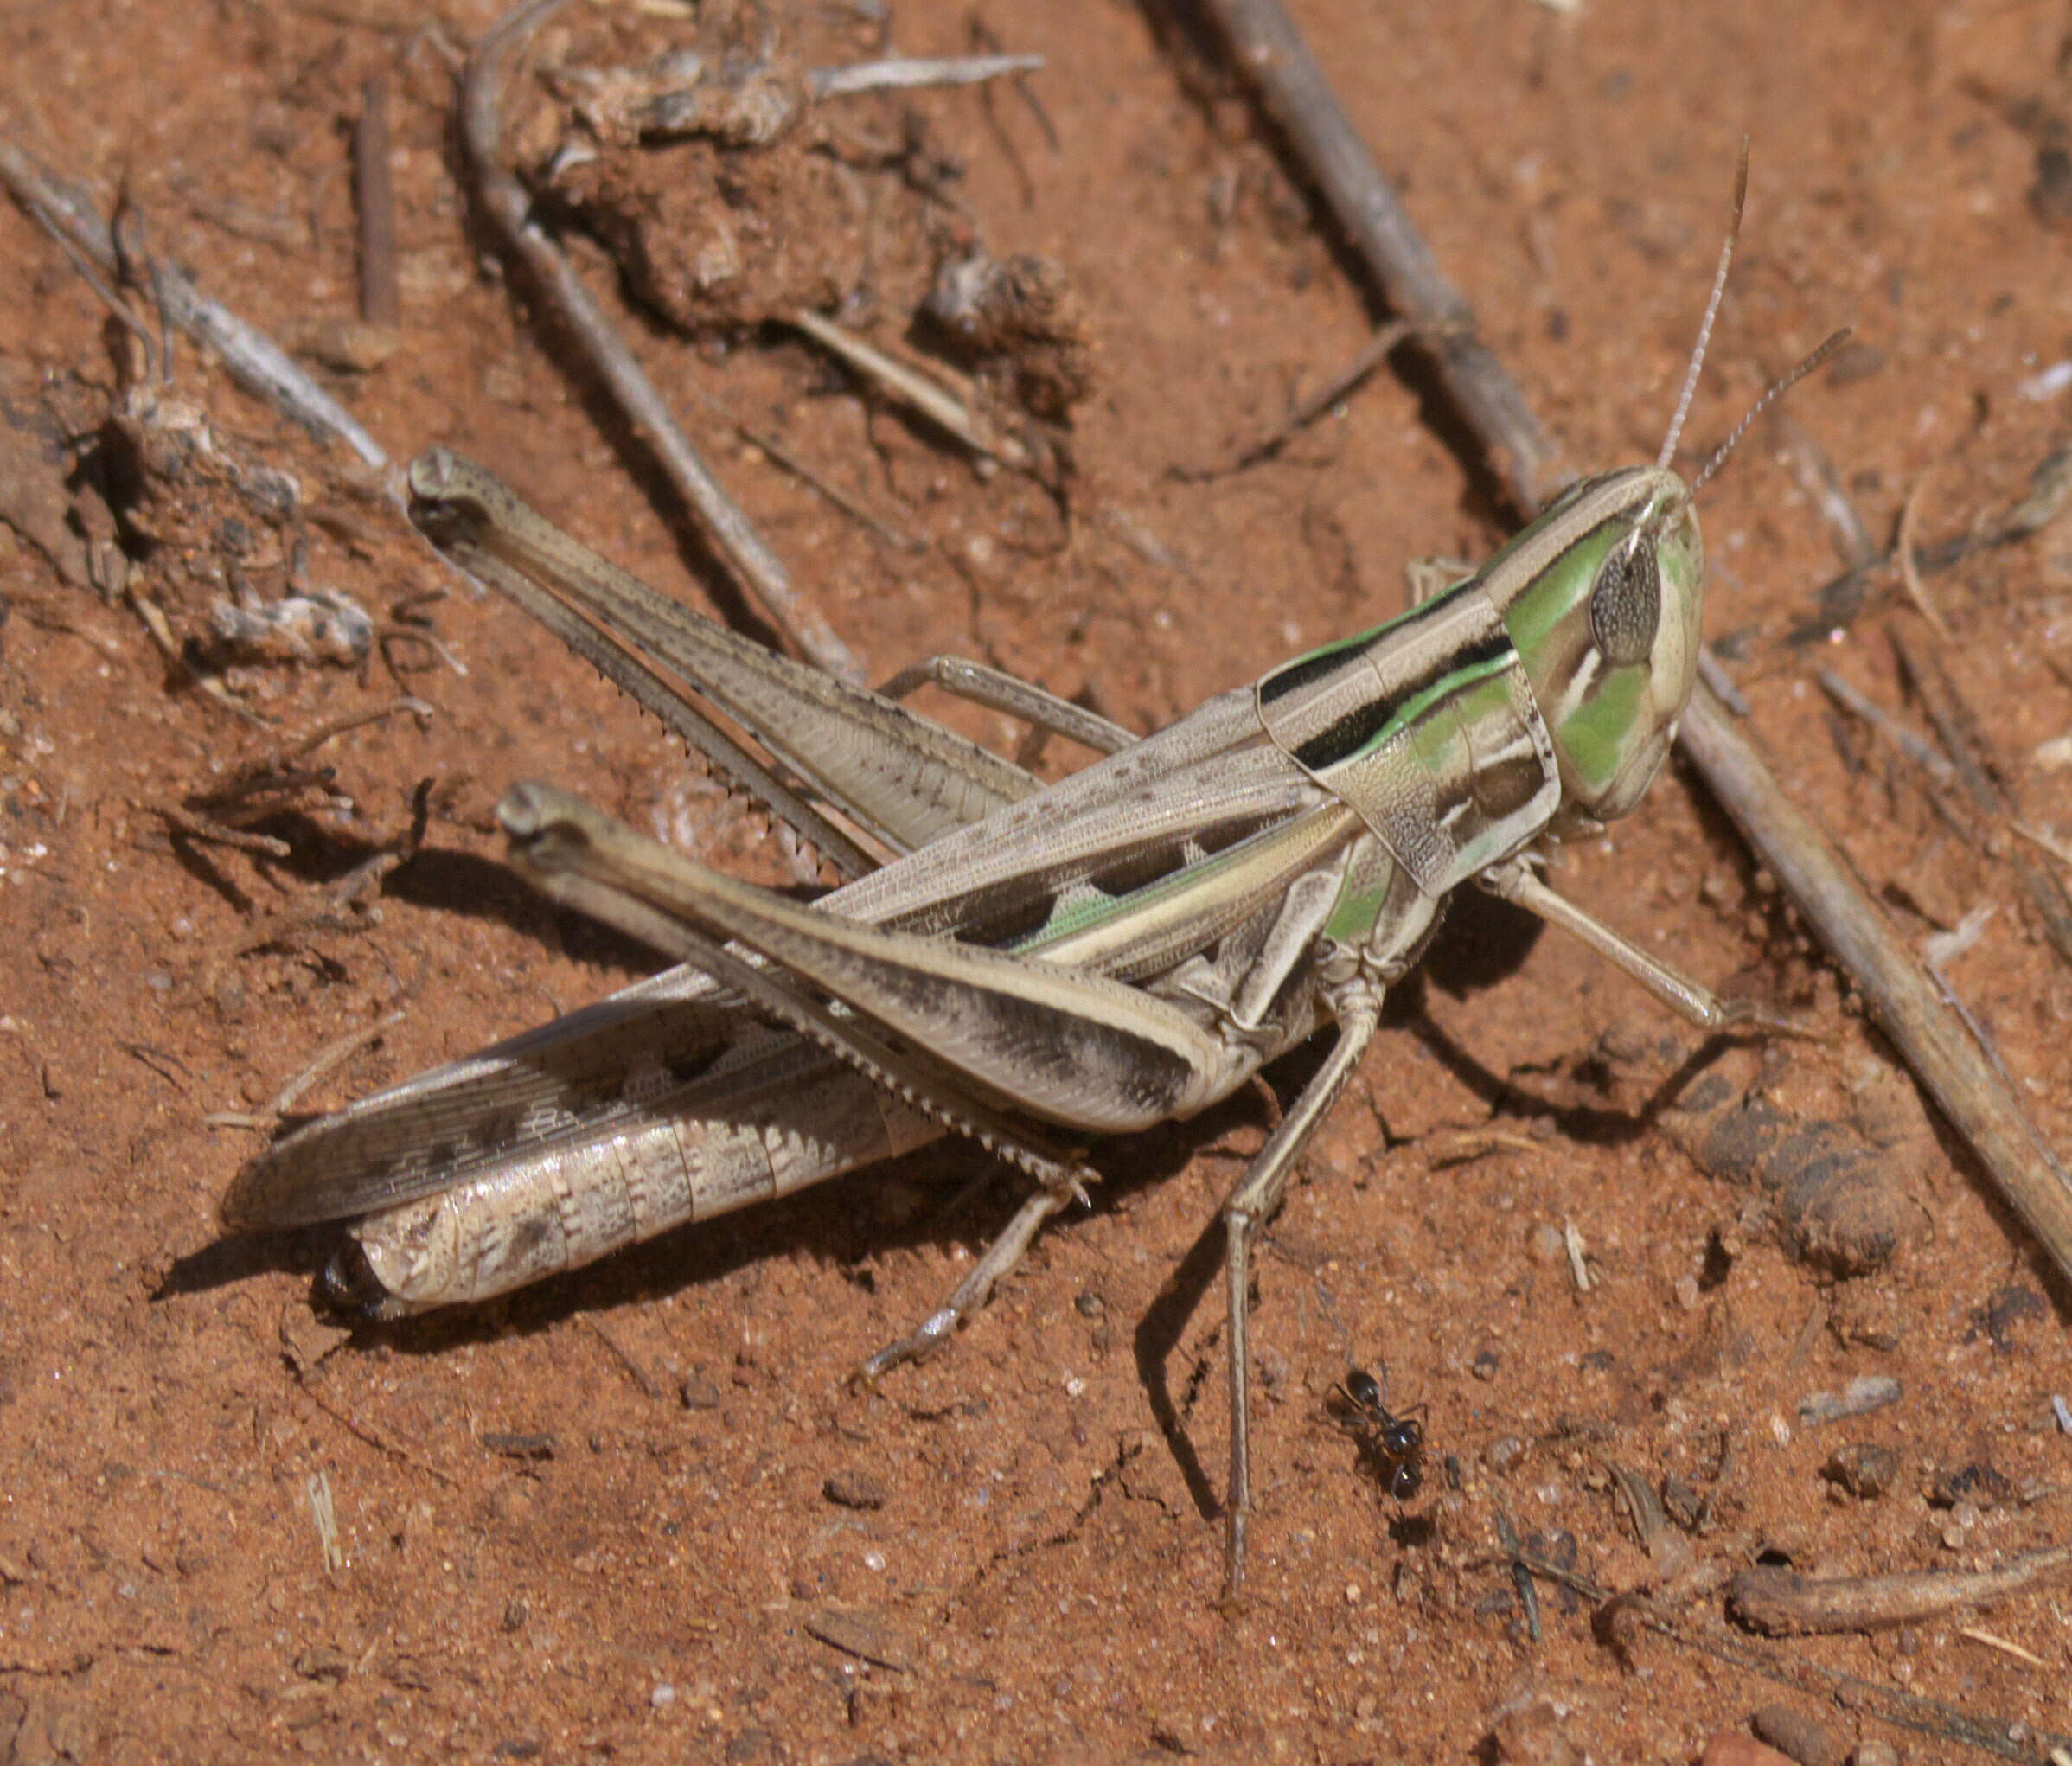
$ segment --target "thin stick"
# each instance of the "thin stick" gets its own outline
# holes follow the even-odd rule
[[[1208,7],[1231,45],[1235,60],[1256,86],[1264,107],[1327,201],[1349,240],[1374,274],[1393,312],[1413,324],[1460,414],[1482,442],[1492,466],[1521,512],[1535,512],[1567,476],[1554,444],[1500,362],[1476,335],[1473,310],[1443,273],[1353,125],[1305,42],[1277,0],[1208,0]]]
[[[1842,854],[1786,798],[1771,770],[1736,728],[1720,701],[1701,684],[1681,724],[1679,744],[1760,857],[1774,870],[1928,1090],[2062,1270],[2072,1278],[2072,1184],[1954,1013],[1949,1012],[1855,879]],[[1265,106],[1403,314],[1459,342],[1435,345],[1461,412],[1523,509],[1536,509],[1556,476],[1557,457],[1520,391],[1490,350],[1474,340],[1468,304],[1439,274],[1424,244],[1347,119],[1301,39],[1275,0],[1209,0],[1242,62],[1258,85]]]
[[[1953,635],[1935,599],[1928,593],[1921,573],[1916,541],[1920,506],[1933,474],[1933,467],[1921,472],[1903,505],[1896,541],[1897,562],[1903,585],[1910,600],[1945,643],[1954,643]]]
[[[2005,1654],[2030,1666],[2041,1669],[2047,1669],[2049,1665],[2043,1659],[2023,1647],[1976,1626],[1960,1626],[1954,1628],[1956,1635]]]
[[[358,1440],[379,1452],[429,1476],[449,1489],[460,1488],[457,1479],[387,1436],[385,1432],[360,1419],[332,1400],[309,1378],[298,1375],[297,1390],[317,1407]]]
[[[677,423],[663,397],[616,332],[556,243],[531,217],[527,194],[502,160],[502,102],[507,87],[539,29],[559,10],[564,0],[528,0],[505,16],[481,42],[466,73],[461,100],[461,130],[482,208],[556,311],[635,433],[649,448],[669,483],[733,573],[787,638],[815,665],[854,684],[864,680],[863,668],[820,615],[794,590],[784,566],[715,478]]]
[[[651,1400],[658,1400],[663,1396],[660,1387],[636,1358],[595,1318],[586,1312],[579,1315],[579,1321],[594,1334],[628,1375],[643,1395]]]
[[[370,323],[394,328],[400,321],[395,206],[390,162],[389,86],[386,75],[374,74],[364,82],[362,109],[353,138],[354,178],[359,222],[359,294],[361,317]]]
[[[813,99],[821,99],[878,91],[976,84],[1001,77],[1041,71],[1046,63],[1041,54],[1001,54],[946,58],[895,58],[810,70],[807,75],[808,88]]]
[[[1910,730],[1832,670],[1822,670],[1817,677],[1819,684],[1838,704],[1868,724],[1939,784],[1954,788],[1957,783],[1957,770],[1931,743]]]
[[[1899,630],[1889,627],[1887,636],[1952,761],[1966,794],[1979,814],[2003,822],[2014,819],[2017,809],[1997,781],[2007,776],[1976,718],[1934,650],[1912,645]],[[2018,851],[2008,854],[2008,862],[2041,920],[2047,937],[2066,963],[2072,963],[2072,898],[2053,873],[2037,865]]]
[[[417,720],[421,729],[428,726],[437,710],[432,704],[413,695],[402,694],[381,706],[357,708],[320,723],[307,733],[292,739],[283,748],[279,760],[285,765],[309,756],[316,750],[344,733],[406,713]]]
[[[327,1045],[277,1095],[268,1108],[276,1118],[285,1116],[302,1095],[332,1070],[402,1021],[407,1014],[400,1008]]]
[[[215,350],[237,383],[321,438],[343,442],[372,470],[385,470],[389,457],[368,432],[263,332],[199,291],[182,272],[169,263],[157,266],[157,288],[167,315],[180,330]],[[113,272],[118,257],[111,232],[85,197],[61,182],[10,142],[0,138],[0,182],[26,209],[62,230],[70,240],[107,271]]]
[[[1341,401],[1348,397],[1416,329],[1406,321],[1396,320],[1378,327],[1350,362],[1315,392],[1302,398],[1271,429],[1226,460],[1206,467],[1177,469],[1173,474],[1184,481],[1203,482],[1243,471],[1276,454],[1295,436]]]
[[[2026,492],[2002,514],[1949,539],[1914,550],[1913,566],[1922,579],[1945,573],[1984,551],[2024,541],[2062,516],[2072,498],[2072,445],[2054,447],[2033,469]],[[1788,641],[1795,646],[1824,640],[1829,633],[1850,626],[1864,611],[1871,576],[1896,564],[1899,547],[1896,545],[1851,566],[1816,591],[1817,613],[1796,626]]]
[[[1773,412],[1772,433],[1780,445],[1785,464],[1820,515],[1842,564],[1848,569],[1861,569],[1877,563],[1880,550],[1823,445],[1785,406]]]
[[[856,500],[814,470],[769,433],[736,421],[736,432],[807,487],[892,548],[915,556],[929,551],[928,542],[896,529]]]
[[[286,841],[238,829],[173,804],[153,805],[154,811],[170,827],[196,841],[283,861],[291,856],[292,849]]]
[[[150,291],[158,323],[157,357],[158,375],[169,383],[176,371],[175,350],[166,298],[163,265],[150,250],[148,231],[142,210],[136,206],[125,176],[111,221],[111,238],[116,253],[118,280]]]
[[[105,309],[135,336],[141,344],[146,377],[160,378],[161,342],[107,280],[99,265],[67,234],[62,224],[38,202],[26,202],[29,214],[58,245],[78,273],[101,302]]]
[[[346,1567],[347,1558],[338,1537],[335,1503],[327,1470],[321,1468],[306,1478],[305,1492],[313,1522],[319,1539],[326,1573],[336,1575]]]
[[[897,397],[970,449],[995,459],[1013,470],[1033,470],[1037,457],[1021,440],[1001,426],[988,420],[974,404],[958,398],[940,385],[824,317],[803,309],[787,315],[787,322],[883,390]]]

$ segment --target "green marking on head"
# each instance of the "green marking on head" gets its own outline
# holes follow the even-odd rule
[[[1636,803],[1662,763],[1692,687],[1702,617],[1703,553],[1695,516],[1683,481],[1666,470],[1635,468],[1586,481],[1569,491],[1493,559],[1480,579],[1501,610],[1555,743],[1568,814],[1600,822],[1624,814]]]
[[[1630,667],[1614,670],[1552,733],[1561,755],[1585,781],[1599,790],[1611,784],[1628,758],[1632,737],[1639,727],[1647,677],[1644,668]]]

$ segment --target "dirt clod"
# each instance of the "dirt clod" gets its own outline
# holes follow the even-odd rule
[[[885,1507],[889,1494],[881,1481],[867,1474],[852,1470],[831,1475],[823,1484],[822,1492],[828,1501],[839,1507],[864,1511],[873,1511]]]

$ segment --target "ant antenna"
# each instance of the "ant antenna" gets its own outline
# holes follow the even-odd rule
[[[1655,464],[1658,470],[1669,467],[1685,421],[1723,298],[1728,273],[1737,243],[1744,212],[1748,184],[1749,147],[1749,137],[1743,135],[1740,145],[1730,223],[1722,247],[1706,309],[1671,424]]]
[[[1690,493],[1691,496],[1719,470],[1737,443],[1757,418],[1788,390],[1826,362],[1852,334],[1852,328],[1844,327],[1832,333],[1818,347],[1776,381],[1768,387],[1691,483]]]

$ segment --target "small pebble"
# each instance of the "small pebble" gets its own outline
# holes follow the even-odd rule
[[[1751,1717],[1751,1726],[1760,1738],[1803,1766],[1843,1766],[1846,1750],[1844,1744],[1827,1726],[1794,1706],[1775,1703],[1758,1709]]]
[[[1580,1766],[1585,1756],[1565,1731],[1562,1711],[1552,1699],[1541,1693],[1499,1713],[1484,1742],[1482,1752],[1502,1766]]]
[[[1477,1353],[1471,1365],[1471,1372],[1477,1379],[1487,1381],[1494,1378],[1500,1366],[1500,1356],[1493,1348],[1486,1347]]]
[[[1881,1739],[1872,1739],[1861,1744],[1850,1756],[1851,1766],[1899,1766],[1897,1751],[1890,1744]]]
[[[1948,1519],[1940,1526],[1939,1536],[1946,1548],[1953,1552],[1965,1550],[1969,1543],[1969,1536],[1977,1527],[1982,1517],[1979,1508],[1970,1502],[1960,1502],[1948,1511]]]
[[[1877,1443],[1854,1442],[1839,1448],[1824,1464],[1822,1475],[1853,1496],[1868,1500],[1883,1495],[1892,1487],[1899,1470],[1898,1456],[1890,1448]]]
[[[1524,1441],[1514,1436],[1506,1436],[1490,1443],[1484,1452],[1483,1457],[1486,1464],[1493,1470],[1500,1473],[1508,1472],[1524,1458],[1526,1449]]]
[[[1813,1427],[1872,1411],[1900,1402],[1903,1391],[1897,1380],[1888,1375],[1864,1375],[1852,1380],[1842,1394],[1815,1392],[1800,1400],[1797,1412],[1802,1422]]]

